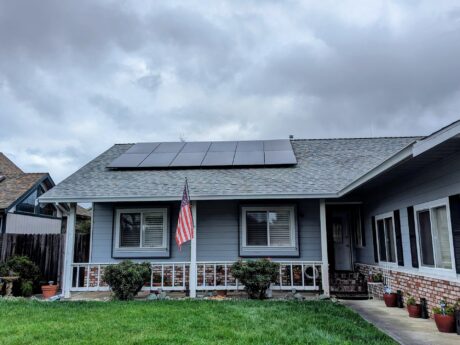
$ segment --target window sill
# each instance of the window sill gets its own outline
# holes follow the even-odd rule
[[[240,256],[243,257],[299,257],[299,252],[298,248],[294,247],[240,247]]]
[[[114,248],[112,257],[115,258],[127,258],[125,259],[132,258],[170,258],[170,253],[168,248]]]

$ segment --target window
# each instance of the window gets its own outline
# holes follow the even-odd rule
[[[377,235],[378,251],[379,261],[384,262],[392,263],[396,263],[396,255],[395,236],[393,214],[389,213],[384,215],[378,216],[376,218],[376,227]]]
[[[273,255],[273,253],[285,253],[285,255],[295,255],[298,251],[296,247],[296,232],[295,207],[291,206],[284,207],[281,206],[277,207],[243,207],[241,216],[242,232],[241,230],[242,254],[255,255]]]
[[[453,269],[452,260],[452,245],[448,205],[447,199],[443,199],[434,202],[421,205],[414,207],[416,211],[415,217],[416,217],[417,230],[419,253],[421,265],[427,267],[432,268]]]
[[[16,211],[28,213],[35,213],[35,204],[36,200],[39,195],[37,195],[37,190],[35,190],[30,194],[22,201],[17,205],[16,206]]]
[[[167,209],[145,209],[141,210],[127,209],[127,210],[117,210],[116,238],[117,248],[122,249],[164,249],[167,245],[167,229],[168,225],[167,218]]]
[[[44,192],[43,186],[37,186],[39,187],[35,190],[16,206],[16,211],[18,212],[36,214],[54,217],[56,216],[56,208],[51,204],[42,205],[42,204],[36,206],[36,202],[37,198],[41,196]]]

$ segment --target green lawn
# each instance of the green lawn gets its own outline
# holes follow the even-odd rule
[[[366,322],[346,307],[328,302],[227,301],[223,302],[214,301],[96,302],[56,302],[48,303],[24,301],[0,301],[0,344],[174,344],[367,344],[395,344],[391,339]]]

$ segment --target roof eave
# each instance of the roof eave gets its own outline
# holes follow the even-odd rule
[[[82,203],[105,202],[129,202],[178,201],[182,200],[179,194],[178,196],[140,196],[118,197],[58,197],[54,198],[52,197],[39,197],[39,203]],[[338,197],[337,193],[320,193],[318,194],[260,194],[228,195],[190,195],[190,200],[253,200],[276,199],[317,199],[336,198]]]

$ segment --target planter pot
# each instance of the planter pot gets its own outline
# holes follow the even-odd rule
[[[217,296],[224,297],[228,296],[227,295],[227,290],[217,290]]]
[[[420,318],[421,316],[421,305],[419,304],[415,304],[417,305],[407,305],[407,309],[409,314],[409,317],[416,318]]]
[[[389,294],[384,294],[384,301],[386,306],[389,307],[396,307],[397,305],[397,294],[395,293],[391,293]]]
[[[44,285],[41,287],[42,291],[43,298],[47,299],[56,295],[59,287],[59,285]]]
[[[435,314],[434,317],[436,325],[439,331],[445,333],[453,333],[454,331],[455,323],[455,319],[453,315],[447,315]]]

